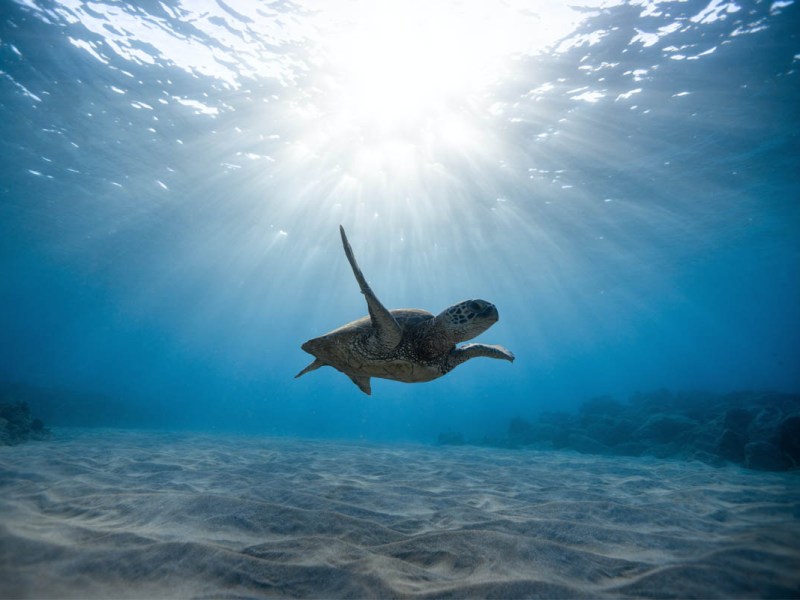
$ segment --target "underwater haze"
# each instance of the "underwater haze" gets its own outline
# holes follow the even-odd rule
[[[0,380],[73,394],[69,410],[46,424],[96,424],[98,406],[108,405],[100,424],[356,439],[434,441],[443,430],[478,436],[504,432],[511,417],[574,408],[588,398],[609,395],[623,400],[639,390],[800,391],[800,11],[793,0],[541,2],[172,1],[0,0],[0,336]],[[436,314],[460,300],[479,297],[497,305],[500,320],[475,341],[506,346],[516,355],[515,363],[475,358],[437,381],[412,385],[374,378],[371,398],[329,366],[294,380],[310,359],[300,344],[368,313],[338,238],[342,223],[368,281],[387,308],[421,308]]]
[[[794,0],[436,0],[0,0],[0,598],[800,598],[800,8]],[[300,345],[367,314],[368,288],[388,308],[440,312],[466,299],[460,318],[489,327],[473,340],[499,361],[477,356],[432,382],[411,384],[372,377],[370,396],[329,364],[295,378],[313,359]],[[366,282],[349,263],[338,227],[343,227]],[[373,301],[385,345],[392,336],[391,322]]]

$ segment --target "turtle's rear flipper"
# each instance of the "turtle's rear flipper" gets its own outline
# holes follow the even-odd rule
[[[319,359],[315,359],[315,360],[298,373],[295,377],[295,379],[309,372],[317,369],[326,365]]]
[[[361,390],[363,392],[368,395],[371,395],[371,386],[370,377],[350,375],[348,375],[351,379]]]

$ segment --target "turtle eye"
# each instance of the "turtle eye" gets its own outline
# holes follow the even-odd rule
[[[481,306],[478,302],[474,301],[470,301],[468,304],[468,308],[472,311],[477,313],[481,310]]]

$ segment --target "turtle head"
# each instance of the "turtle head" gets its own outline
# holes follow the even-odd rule
[[[498,321],[499,315],[495,306],[491,303],[484,300],[476,299],[461,302],[446,309],[436,317],[445,334],[453,343],[457,343],[469,340],[481,334]]]

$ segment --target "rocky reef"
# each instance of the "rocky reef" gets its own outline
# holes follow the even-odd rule
[[[175,408],[176,402],[155,412],[151,405],[141,399],[132,397],[117,397],[75,389],[43,387],[19,382],[0,381],[0,404],[14,404],[22,402],[30,407],[30,412],[53,427],[161,427],[173,425],[180,416],[180,408]]]
[[[0,402],[0,446],[7,445],[15,445],[30,440],[41,440],[49,438],[50,432],[39,418],[32,418],[29,406],[24,401]]]
[[[533,421],[517,417],[510,421],[506,435],[495,439],[485,438],[481,444],[514,448],[525,447],[573,450],[580,453],[698,460],[720,466],[731,462],[752,469],[778,471],[800,468],[800,395],[765,392],[740,392],[725,394],[690,392],[674,394],[666,391],[634,395],[628,402],[621,402],[609,397],[598,397],[585,402],[576,412],[544,412]]]

